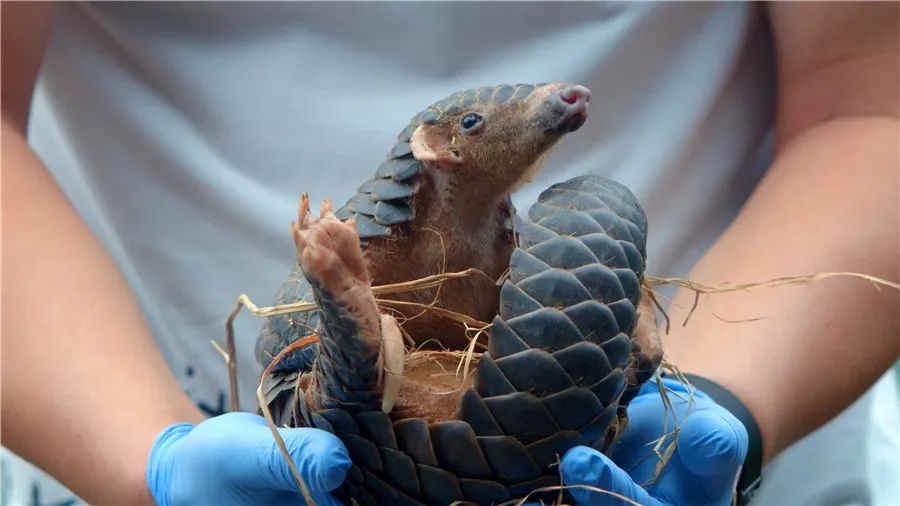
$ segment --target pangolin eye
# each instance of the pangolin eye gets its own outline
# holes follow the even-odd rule
[[[483,117],[476,113],[469,113],[462,118],[460,123],[463,133],[469,134],[474,133],[478,130],[483,123]]]

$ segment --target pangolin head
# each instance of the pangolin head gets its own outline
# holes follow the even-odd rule
[[[531,176],[542,158],[563,135],[581,127],[587,119],[590,91],[583,86],[569,83],[553,83],[534,85],[526,84],[485,87],[458,92],[430,106],[416,116],[411,124],[410,142],[413,156],[421,162],[430,162],[439,169],[455,172],[464,179],[480,184],[487,184],[502,192],[508,191]]]

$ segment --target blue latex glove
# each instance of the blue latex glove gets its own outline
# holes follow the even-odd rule
[[[261,504],[304,505],[304,500],[285,460],[263,418],[253,414],[235,412],[211,418],[197,425],[177,424],[169,427],[157,437],[150,454],[146,480],[156,503],[162,506],[188,504],[199,505]],[[278,429],[315,502],[319,505],[339,505],[330,493],[342,483],[351,464],[346,448],[339,439],[327,432],[310,428]]]
[[[653,477],[658,459],[653,452],[653,443],[664,434],[665,409],[656,381],[646,383],[628,408],[629,423],[623,436],[613,449],[612,459],[588,447],[576,447],[567,452],[561,462],[562,477],[565,485],[583,484],[621,494],[645,506],[674,505],[730,505],[737,476],[748,449],[748,434],[742,423],[702,392],[694,390],[695,404],[689,408],[689,397],[684,386],[673,380],[663,379],[680,426],[677,448],[657,480],[651,484],[647,484]],[[579,505],[621,505],[626,503],[611,495],[571,487],[570,492]],[[673,416],[669,414],[668,431],[674,427]],[[661,453],[672,440],[671,435],[662,446]]]

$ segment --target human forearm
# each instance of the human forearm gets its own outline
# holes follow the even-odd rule
[[[664,343],[670,360],[684,369],[714,379],[733,391],[751,409],[761,428],[767,459],[838,413],[878,378],[900,353],[900,297],[894,290],[876,290],[870,283],[856,279],[834,279],[815,284],[712,296],[695,312],[686,328],[676,325]],[[737,219],[694,269],[690,279],[703,282],[751,282],[777,277],[829,271],[858,271],[898,281],[898,122],[891,118],[861,116],[827,121],[805,131],[781,148],[776,161]],[[692,305],[693,293],[681,291],[675,302],[686,309]],[[724,320],[761,319],[735,324]],[[684,314],[674,311],[675,322]]]
[[[150,502],[144,479],[148,452],[157,433],[173,422],[199,422],[203,417],[179,387],[162,358],[126,282],[116,266],[82,222],[24,140],[21,127],[3,117],[3,287],[2,424],[3,444],[39,465],[91,503],[136,504]]]

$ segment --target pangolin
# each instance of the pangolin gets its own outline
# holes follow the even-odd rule
[[[336,434],[348,448],[353,465],[337,495],[348,503],[440,505],[455,503],[492,504],[523,496],[538,488],[559,483],[557,458],[574,445],[588,445],[606,451],[625,421],[625,406],[658,366],[662,354],[653,340],[656,321],[638,326],[648,221],[630,190],[609,179],[588,175],[551,186],[529,210],[527,220],[518,220],[508,196],[516,186],[530,179],[551,146],[586,122],[590,91],[573,83],[487,86],[455,93],[414,116],[375,173],[343,207],[333,212],[330,202],[323,203],[319,219],[311,216],[305,195],[293,228],[299,261],[276,297],[276,304],[315,300],[319,309],[269,318],[257,342],[257,358],[264,367],[279,356],[263,386],[277,425],[317,427]],[[474,379],[454,393],[439,395],[426,375],[407,374],[402,386],[397,375],[404,363],[401,330],[393,316],[380,313],[370,286],[406,281],[475,267],[483,274],[447,281],[441,287],[390,296],[401,301],[425,303],[492,323],[488,347],[477,367]],[[403,329],[418,343],[434,338],[447,347],[460,348],[468,343],[459,325],[418,309],[404,310]],[[636,339],[637,327],[646,328],[647,339]],[[499,289],[495,281],[508,271],[508,276]]]

